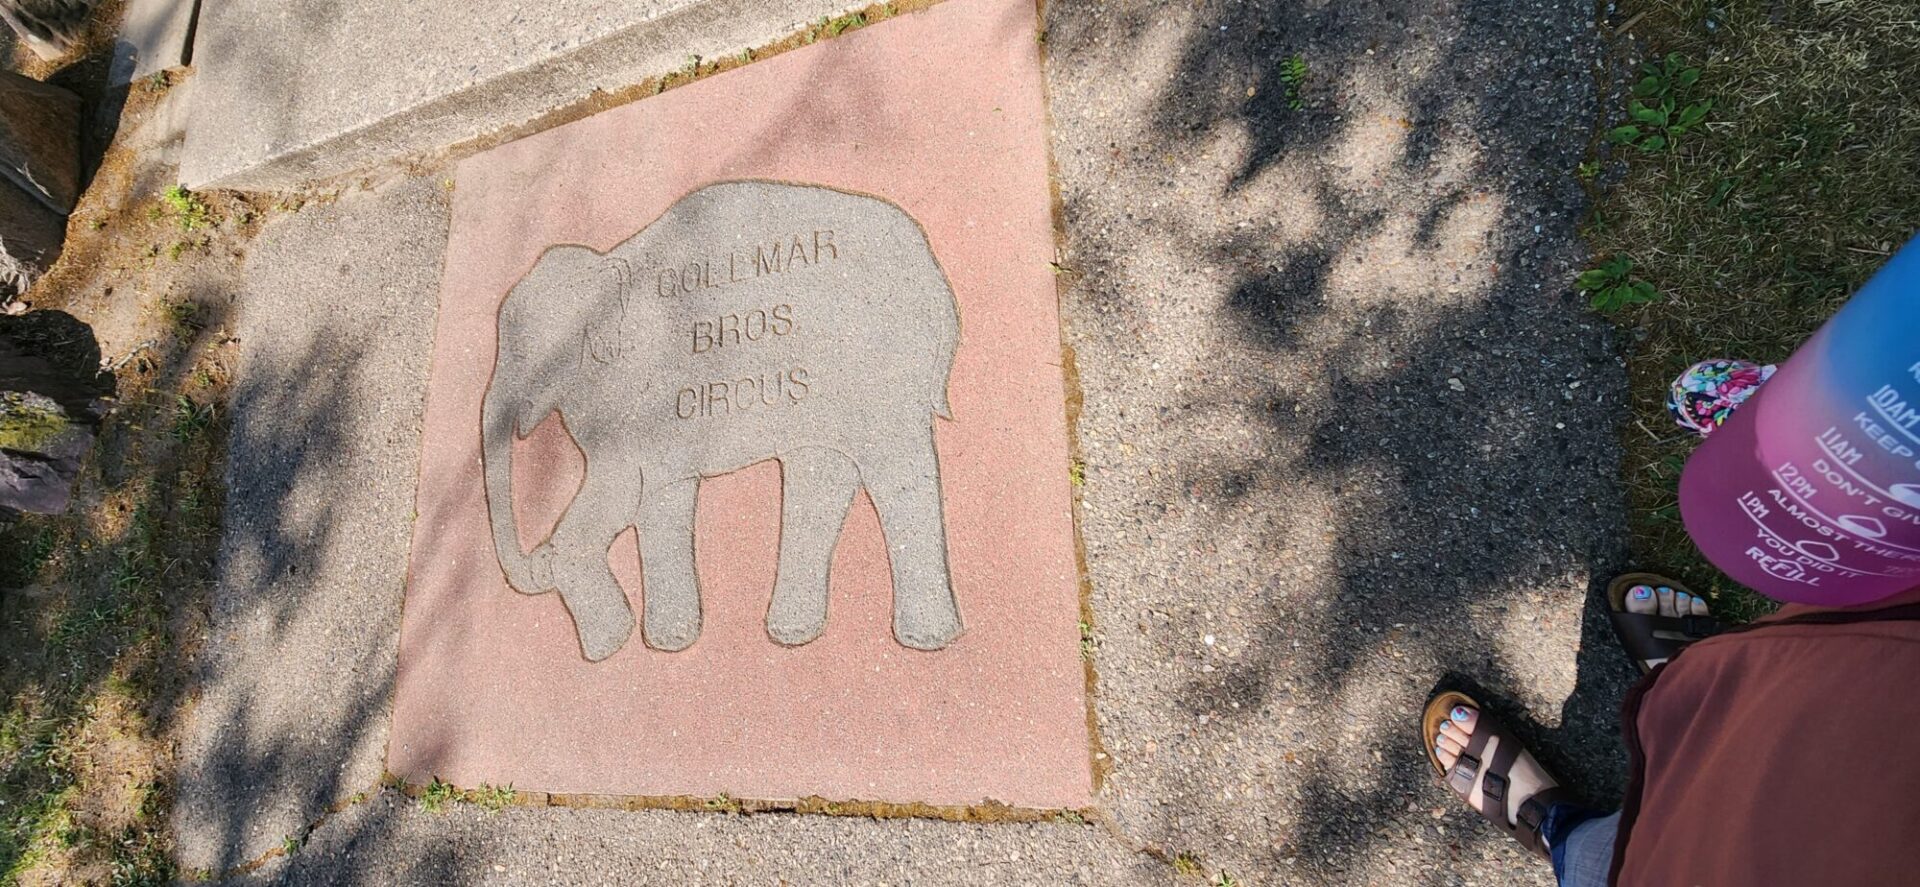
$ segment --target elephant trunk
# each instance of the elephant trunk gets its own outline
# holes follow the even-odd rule
[[[486,493],[496,554],[511,586],[522,593],[533,594],[549,590],[535,577],[534,558],[522,553],[513,510],[511,471],[512,444],[520,432],[522,403],[517,399],[490,387],[483,406],[483,457]]]

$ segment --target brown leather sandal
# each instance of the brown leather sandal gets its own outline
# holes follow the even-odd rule
[[[1422,731],[1427,755],[1436,772],[1456,795],[1526,848],[1545,858],[1551,855],[1539,832],[1551,805],[1572,800],[1571,794],[1554,783],[1522,800],[1513,819],[1507,814],[1511,766],[1523,755],[1531,756],[1521,742],[1470,696],[1451,690],[1432,696],[1423,712]],[[1454,707],[1463,705],[1477,710],[1479,718],[1467,746],[1451,768],[1444,767],[1434,748],[1436,739]],[[1471,799],[1477,784],[1481,790],[1481,801],[1476,806]]]
[[[1609,585],[1610,620],[1624,650],[1643,674],[1651,671],[1653,667],[1672,658],[1689,645],[1724,630],[1724,625],[1710,616],[1668,616],[1630,613],[1626,608],[1626,596],[1634,586],[1669,587],[1677,593],[1694,594],[1682,584],[1667,577],[1645,572],[1634,572],[1617,577]]]

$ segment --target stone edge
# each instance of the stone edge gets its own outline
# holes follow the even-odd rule
[[[781,0],[777,12],[751,0],[708,0],[614,32],[573,51],[545,58],[471,87],[401,109],[358,126],[334,132],[295,148],[245,159],[206,156],[223,150],[221,145],[194,138],[191,127],[179,174],[187,187],[266,191],[298,189],[417,163],[447,149],[503,129],[521,127],[593,97],[686,69],[689,57],[705,59],[733,56],[792,34],[823,18],[834,18],[867,7],[865,0]]]

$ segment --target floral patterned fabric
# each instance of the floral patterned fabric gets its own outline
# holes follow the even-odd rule
[[[1772,376],[1776,369],[1775,365],[1761,365],[1746,361],[1727,359],[1716,359],[1699,362],[1690,367],[1675,380],[1670,389],[1667,406],[1678,425],[1704,437],[1725,422],[1728,417]]]

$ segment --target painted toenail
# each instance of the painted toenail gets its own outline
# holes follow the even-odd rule
[[[1452,709],[1450,716],[1455,722],[1463,722],[1467,720],[1470,715],[1470,711],[1465,706],[1457,706]]]
[[[1663,586],[1658,589],[1660,593],[1669,594],[1674,593],[1671,588]]]
[[[1633,596],[1637,599],[1643,600],[1648,598],[1654,593],[1649,586],[1641,585],[1633,588]]]

